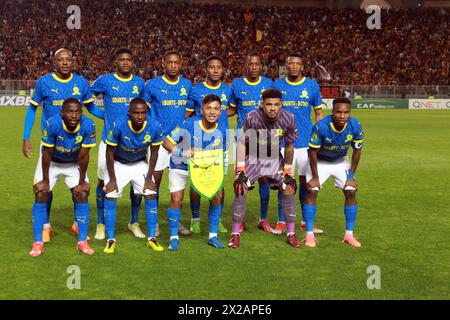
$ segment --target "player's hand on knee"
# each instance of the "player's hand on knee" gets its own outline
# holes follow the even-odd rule
[[[107,194],[111,192],[119,190],[118,189],[117,182],[115,180],[111,180],[105,185],[104,190],[105,194]]]
[[[88,182],[84,181],[80,183],[74,188],[74,196],[78,196],[78,194],[83,192],[88,194],[90,190],[90,184]]]
[[[357,181],[354,179],[350,180],[346,180],[345,187],[344,185],[344,190],[355,190],[356,192],[357,188]]]
[[[234,182],[234,191],[236,196],[240,196],[245,194],[246,185],[248,187],[249,182],[248,178],[243,171],[240,172],[236,172]]]
[[[32,146],[30,141],[26,140],[24,140],[23,143],[23,153],[26,158],[30,159],[32,154]]]
[[[156,185],[151,178],[146,178],[143,189],[145,193],[146,190],[150,190],[156,192],[157,192],[157,188]]]
[[[50,186],[48,181],[46,181],[42,180],[33,186],[33,192],[36,194],[42,192],[49,193],[50,191]]]
[[[311,180],[307,182],[307,190],[310,191],[319,191],[320,187],[320,184],[319,179],[315,178],[312,178]]]
[[[282,183],[282,190],[285,191],[289,191],[293,193],[291,194],[295,194],[297,190],[297,184],[295,178],[289,174],[285,174],[287,175],[284,175]]]

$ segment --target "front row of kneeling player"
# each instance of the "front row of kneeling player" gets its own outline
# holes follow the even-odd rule
[[[169,249],[175,251],[179,249],[178,227],[185,186],[189,175],[188,160],[197,150],[226,149],[226,134],[216,123],[221,111],[219,97],[209,94],[203,99],[202,116],[188,119],[167,137],[162,136],[160,125],[148,115],[146,102],[140,98],[131,100],[128,116],[116,122],[108,129],[106,158],[107,172],[105,179],[105,219],[107,238],[105,253],[114,253],[116,246],[115,231],[116,203],[126,185],[131,183],[136,194],[144,196],[148,235],[147,246],[156,251],[164,251],[156,239],[157,215],[156,187],[152,178],[160,144],[172,154],[169,177],[169,189],[171,196],[168,212],[168,223],[170,235]],[[247,193],[256,181],[267,181],[275,189],[280,189],[283,195],[282,206],[287,222],[287,243],[293,247],[302,246],[295,235],[296,213],[296,181],[292,175],[293,145],[298,131],[292,114],[282,109],[281,92],[275,89],[266,89],[262,95],[263,102],[261,108],[248,113],[238,137],[234,186],[235,196],[232,206],[232,234],[228,246],[232,248],[240,247],[240,232],[246,211]],[[48,120],[42,134],[42,170],[37,171],[34,184],[35,202],[32,208],[34,241],[30,256],[40,256],[44,251],[42,233],[48,197],[58,179],[63,178],[70,189],[75,203],[75,218],[79,227],[77,249],[86,254],[94,253],[88,242],[89,209],[88,200],[90,186],[86,175],[90,148],[95,146],[95,127],[93,121],[82,115],[82,109],[78,100],[72,98],[65,100],[60,114]],[[360,123],[350,116],[351,102],[345,98],[338,98],[333,101],[333,114],[317,122],[312,131],[309,146],[309,166],[306,174],[308,193],[303,209],[306,222],[305,246],[316,247],[316,241],[313,231],[316,208],[316,199],[320,188],[329,177],[333,175],[335,186],[343,190],[345,197],[345,208],[346,229],[343,242],[359,248],[361,244],[352,236],[357,213],[355,173],[359,162],[364,135]],[[209,214],[210,228],[208,243],[216,248],[225,248],[218,237],[218,227],[222,211],[220,191],[210,202]],[[353,150],[351,164],[346,157],[350,146]],[[279,150],[283,139],[285,143],[284,158]],[[149,146],[151,156],[147,161],[147,153]]]

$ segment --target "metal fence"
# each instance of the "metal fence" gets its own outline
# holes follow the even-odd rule
[[[341,95],[345,95],[351,98],[359,97],[366,98],[427,98],[431,96],[435,98],[450,98],[450,85],[444,85],[422,86],[409,85],[405,86],[383,85],[339,85],[340,89]],[[0,80],[0,94],[5,95],[31,95],[36,81],[32,80]]]

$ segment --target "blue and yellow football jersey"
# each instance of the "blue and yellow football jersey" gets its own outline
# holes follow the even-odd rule
[[[311,114],[312,109],[316,110],[322,108],[323,102],[321,97],[320,88],[317,82],[305,76],[303,79],[296,83],[291,82],[286,78],[275,80],[274,87],[282,92],[282,105],[284,109],[294,114],[295,119],[298,131],[298,137],[294,144],[294,148],[304,148],[308,147],[312,127]]]
[[[181,76],[175,82],[169,81],[165,76],[161,76],[148,81],[144,90],[144,98],[151,108],[151,116],[157,120],[161,124],[164,136],[181,124],[185,117],[185,110],[192,87],[191,81]]]
[[[203,126],[201,117],[194,117],[185,120],[181,126],[174,129],[166,138],[171,142],[177,145],[178,149],[187,150],[191,149],[195,151],[198,150],[213,150],[222,149],[226,152],[226,133],[223,128],[217,122],[215,128],[208,130]],[[170,163],[170,167],[173,169],[187,170],[189,160],[172,154]]]
[[[210,86],[205,82],[203,82],[193,87],[191,94],[190,94],[188,103],[186,107],[186,111],[195,111],[196,116],[201,116],[202,101],[205,96],[211,94],[215,94],[220,98],[221,102],[222,111],[218,120],[218,122],[222,128],[229,128],[227,111],[230,101],[231,95],[231,88],[224,83],[220,83],[219,85],[215,87]]]
[[[44,127],[47,120],[59,114],[62,107],[63,101],[69,98],[75,98],[83,104],[91,103],[93,100],[88,81],[83,77],[72,73],[69,78],[65,80],[61,79],[54,73],[51,73],[41,77],[37,81],[36,86],[30,103],[37,107],[43,102],[43,110],[41,122],[41,131]]]
[[[272,87],[273,83],[271,79],[261,76],[258,81],[254,83],[250,82],[247,78],[243,77],[235,80],[232,85],[232,95],[230,101],[230,106],[239,108],[237,109],[238,115],[237,129],[240,129],[242,126],[245,118],[247,114],[251,111],[260,107],[262,100],[262,92],[267,89]]]
[[[335,127],[332,120],[332,116],[327,116],[317,122],[312,131],[309,144],[311,148],[319,149],[318,154],[318,159],[330,162],[336,162],[342,160],[347,154],[349,147],[352,146],[357,149],[361,148],[364,138],[364,133],[360,123],[357,119],[351,117],[342,130],[338,131]]]
[[[105,114],[105,125],[102,132],[102,140],[105,141],[107,132],[107,127],[118,119],[127,116],[130,101],[134,98],[142,97],[145,83],[143,79],[135,75],[130,75],[130,77],[126,79],[120,77],[115,73],[110,73],[98,77],[91,87],[92,94],[96,96],[103,94],[103,102]]]
[[[81,147],[89,148],[96,146],[96,134],[94,121],[83,115],[79,124],[74,131],[69,131],[60,115],[56,115],[46,121],[41,137],[41,144],[46,147],[53,147],[54,149],[52,157],[52,161],[62,163],[78,162],[78,157]]]
[[[156,120],[148,118],[148,120],[144,122],[143,127],[138,131],[134,131],[131,121],[128,116],[115,121],[112,126],[108,127],[108,131],[106,139],[106,144],[117,147],[114,154],[114,158],[115,160],[125,164],[146,160],[147,149],[151,145],[156,146],[162,144],[162,139],[163,137],[160,124]]]

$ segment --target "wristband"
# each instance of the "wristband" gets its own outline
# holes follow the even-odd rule
[[[292,175],[292,165],[285,164],[284,167],[283,171],[285,175]]]
[[[355,174],[352,170],[348,170],[347,173],[347,179],[350,180],[354,180],[355,176]]]

